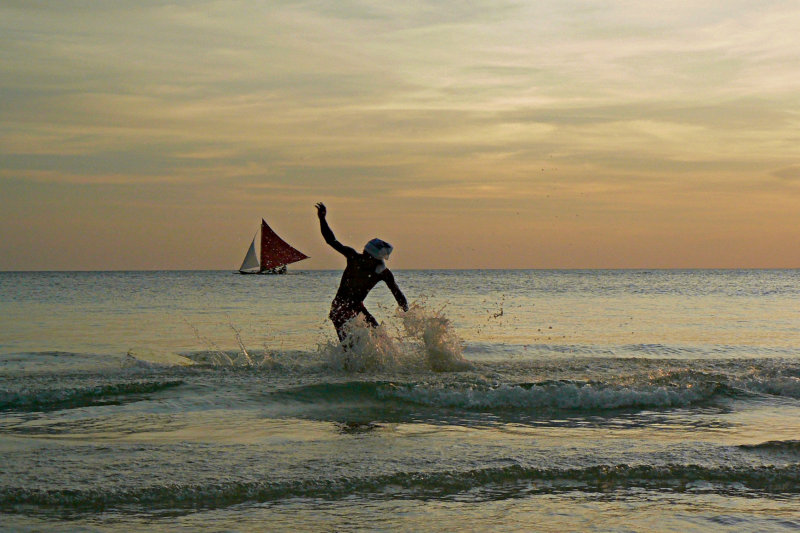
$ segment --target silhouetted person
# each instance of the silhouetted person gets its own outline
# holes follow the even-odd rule
[[[363,302],[370,290],[380,281],[384,281],[389,288],[399,305],[404,311],[408,310],[407,300],[395,282],[392,272],[386,267],[384,260],[388,258],[393,249],[391,245],[379,239],[373,239],[366,244],[362,253],[337,241],[326,220],[327,210],[323,203],[317,203],[316,206],[322,234],[327,244],[346,257],[347,264],[342,276],[339,288],[333,301],[329,317],[333,323],[340,341],[344,340],[347,334],[344,327],[345,323],[359,314],[363,315],[367,323],[375,328],[378,323],[365,307]]]

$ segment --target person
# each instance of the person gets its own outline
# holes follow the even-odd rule
[[[323,203],[317,203],[316,207],[322,235],[326,243],[346,257],[347,263],[337,292],[332,302],[329,318],[333,323],[340,341],[344,341],[347,336],[345,325],[348,321],[360,314],[371,327],[378,327],[378,322],[365,307],[363,303],[367,295],[379,281],[384,281],[389,288],[397,303],[404,311],[408,311],[407,300],[395,281],[393,274],[384,263],[394,248],[388,243],[376,238],[369,241],[361,253],[350,247],[341,244],[335,237],[326,220],[327,209]]]

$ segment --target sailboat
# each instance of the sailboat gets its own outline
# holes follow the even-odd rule
[[[256,232],[238,273],[245,274],[285,274],[287,270],[286,265],[303,260],[308,257],[281,239],[269,226],[263,218],[260,227]],[[260,255],[256,251],[256,241],[260,230]]]

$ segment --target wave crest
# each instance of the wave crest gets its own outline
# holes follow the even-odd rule
[[[451,408],[468,410],[529,410],[552,409],[598,411],[631,408],[666,408],[681,407],[709,401],[717,395],[728,395],[731,391],[722,385],[714,384],[675,387],[644,385],[626,386],[613,385],[601,382],[558,381],[512,384],[492,383],[481,378],[471,378],[455,383],[451,381],[441,382],[398,383],[391,381],[356,381],[340,383],[323,383],[281,390],[271,394],[286,400],[328,404],[332,402],[399,402],[436,408]]]
[[[690,385],[682,387],[650,386],[637,388],[605,385],[601,383],[588,383],[556,381],[530,384],[502,384],[495,387],[472,387],[460,389],[436,385],[412,385],[382,389],[383,397],[391,397],[414,403],[430,406],[472,409],[549,408],[562,409],[600,409],[681,407],[708,400],[720,391],[720,386],[694,387]]]
[[[357,495],[381,497],[382,493],[394,499],[401,498],[442,497],[470,491],[476,497],[516,497],[524,493],[550,493],[568,490],[603,492],[632,488],[719,492],[742,490],[796,494],[800,489],[800,465],[740,467],[710,466],[672,464],[662,465],[597,465],[573,468],[547,468],[510,464],[505,466],[460,471],[398,472],[374,476],[282,481],[232,481],[206,485],[180,484],[158,485],[147,487],[108,489],[52,489],[0,488],[0,509],[13,510],[19,506],[55,507],[91,511],[130,505],[141,505],[149,508],[219,508],[247,502],[267,502],[295,498],[317,498],[335,500]]]
[[[26,390],[17,392],[9,391],[0,392],[0,411],[47,411],[88,406],[106,403],[112,403],[121,396],[139,394],[148,394],[183,384],[183,380],[173,380],[157,382],[139,382],[110,384],[81,388],[47,389],[32,391]]]
[[[755,444],[748,444],[740,445],[739,447],[746,450],[763,451],[786,453],[800,453],[800,440],[774,440]]]

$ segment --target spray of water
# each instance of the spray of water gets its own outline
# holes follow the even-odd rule
[[[372,328],[361,316],[357,316],[346,325],[347,335],[343,342],[329,340],[319,345],[316,353],[301,353],[301,357],[287,353],[277,353],[265,344],[263,353],[254,352],[246,347],[239,329],[229,316],[227,322],[239,350],[225,351],[215,342],[204,335],[189,320],[183,319],[194,333],[196,338],[206,347],[205,351],[192,353],[187,356],[196,363],[214,366],[254,367],[263,368],[285,367],[301,371],[305,368],[317,368],[321,365],[338,372],[355,373],[368,373],[402,371],[426,371],[443,372],[467,370],[473,367],[463,356],[463,342],[444,313],[444,308],[434,310],[428,309],[422,300],[412,303],[407,312],[397,311],[394,320]],[[139,351],[131,357],[153,359],[154,355],[148,351]]]
[[[458,336],[442,309],[431,311],[421,302],[413,302],[407,312],[397,311],[400,327],[394,328],[385,324],[371,328],[361,316],[356,317],[346,324],[347,336],[342,343],[329,342],[320,346],[320,350],[327,359],[329,365],[336,370],[348,372],[365,372],[411,370],[429,370],[437,372],[466,370],[472,367],[463,357],[463,342]]]
[[[232,365],[233,361],[230,356],[220,349],[216,343],[202,335],[196,327],[184,317],[183,320],[192,330],[198,340],[202,342],[207,348],[210,361],[200,361],[203,362],[209,362],[213,364],[220,365],[225,364]]]
[[[395,336],[391,334],[386,326],[382,324],[377,327],[371,327],[360,314],[350,320],[345,326],[347,335],[343,342],[339,343],[330,341],[319,346],[319,351],[326,359],[329,366],[335,370],[347,372],[369,372],[399,370],[404,364],[403,351]]]
[[[253,360],[247,350],[241,337],[241,334],[239,329],[235,327],[229,315],[228,317],[228,322],[230,327],[234,333],[235,339],[237,343],[240,348],[240,353],[248,366],[253,366],[254,364]]]
[[[435,311],[429,311],[420,303],[414,302],[405,313],[399,312],[407,337],[421,341],[426,362],[430,369],[436,371],[445,371],[464,370],[472,367],[463,357],[463,341],[457,334],[450,320],[445,316],[443,308]]]

